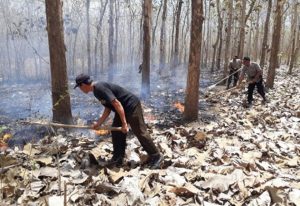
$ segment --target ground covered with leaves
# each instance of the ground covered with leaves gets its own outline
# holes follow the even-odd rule
[[[46,130],[44,138],[37,142],[27,143],[23,149],[4,147],[6,141],[12,137],[3,130],[1,137],[2,143],[0,161],[1,170],[0,195],[2,205],[18,204],[23,205],[126,205],[237,205],[300,205],[300,104],[300,69],[296,70],[294,75],[286,75],[287,68],[282,68],[278,71],[274,89],[267,92],[268,104],[262,105],[260,96],[256,94],[253,108],[244,108],[243,103],[246,96],[243,91],[238,92],[234,91],[217,95],[223,87],[200,95],[199,122],[187,123],[182,121],[184,89],[170,92],[163,90],[155,92],[150,101],[144,104],[145,117],[152,137],[164,156],[164,162],[160,169],[152,170],[141,164],[148,157],[141,147],[136,137],[130,134],[127,140],[126,160],[122,168],[101,168],[101,161],[109,159],[112,154],[111,134],[99,133],[92,139],[90,134],[59,129],[58,131]]]

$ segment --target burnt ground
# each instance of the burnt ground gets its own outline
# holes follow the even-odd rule
[[[42,82],[28,83],[24,83],[5,83],[0,86],[1,105],[0,110],[0,126],[3,133],[11,133],[14,137],[9,141],[9,146],[17,145],[21,146],[29,142],[36,141],[51,133],[48,128],[37,126],[20,124],[19,122],[25,120],[43,120],[50,121],[52,113],[51,87],[50,82]],[[183,124],[182,119],[182,113],[178,109],[174,107],[174,102],[184,103],[184,89],[186,82],[186,76],[185,71],[177,72],[176,78],[171,81],[171,77],[166,75],[162,78],[158,78],[152,77],[151,82],[151,98],[143,103],[145,111],[145,118],[149,126],[155,126],[161,129],[165,129]],[[71,100],[72,114],[75,121],[82,124],[88,124],[97,119],[102,112],[103,106],[99,104],[92,94],[83,94],[79,89],[73,90],[74,82],[70,80],[69,88]],[[123,74],[118,76],[119,81],[118,83],[139,96],[140,81],[128,81],[127,76]],[[206,87],[212,84],[219,75],[215,74],[211,75],[208,71],[201,71],[200,92],[200,99],[203,94]],[[208,112],[210,104],[204,100],[200,100],[199,111],[201,114],[201,120],[206,121],[214,117],[213,113]],[[76,130],[76,132],[89,135],[94,135],[86,131]]]

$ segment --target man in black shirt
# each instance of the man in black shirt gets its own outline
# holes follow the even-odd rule
[[[111,111],[115,111],[115,115],[112,126],[115,127],[122,127],[122,132],[112,131],[113,155],[112,159],[108,162],[108,166],[116,165],[117,166],[121,166],[125,155],[126,143],[126,135],[128,131],[128,122],[130,125],[132,130],[149,156],[147,163],[153,169],[159,168],[163,158],[154,144],[148,132],[144,121],[143,112],[140,101],[134,94],[117,85],[104,82],[93,82],[88,75],[81,74],[76,77],[76,84],[74,88],[78,87],[85,93],[93,92],[94,96],[98,99],[105,108],[103,113],[97,122],[93,126],[95,129],[105,122]]]

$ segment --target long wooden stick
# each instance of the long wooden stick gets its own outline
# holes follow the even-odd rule
[[[93,129],[93,127],[92,126],[84,125],[71,125],[58,123],[50,122],[46,123],[40,122],[23,121],[21,122],[25,123],[38,125],[47,126],[59,127],[66,128],[71,128],[88,129]],[[115,127],[105,126],[101,126],[103,127],[98,127],[97,130],[103,130],[116,131],[120,131],[123,129],[120,127]]]
[[[220,95],[225,93],[230,92],[233,90],[237,89],[238,88],[234,87],[232,88],[231,88],[227,90],[225,90],[221,92],[215,94],[206,98],[206,100],[207,100]]]

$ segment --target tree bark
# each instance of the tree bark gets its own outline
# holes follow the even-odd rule
[[[87,28],[87,55],[88,59],[87,57],[88,63],[88,74],[91,74],[91,49],[90,28],[90,17],[89,13],[90,5],[90,0],[86,0],[86,20],[87,26],[86,24]]]
[[[118,51],[119,39],[119,8],[120,1],[115,1],[115,33],[114,31],[115,35],[115,40],[113,44],[114,46],[112,47],[114,47],[113,51],[114,67],[114,71],[118,70],[118,63],[122,61],[119,61]]]
[[[257,13],[256,26],[255,24],[256,31],[254,39],[254,46],[252,54],[253,52],[253,58],[256,62],[258,59],[258,47],[259,39],[260,27],[259,29],[260,25],[260,10],[258,10]]]
[[[60,0],[45,0],[46,6],[47,27],[49,48],[50,57],[51,75],[52,94],[53,114],[53,122],[72,123],[72,116],[71,109],[70,98],[68,90],[67,77],[66,61],[65,52],[66,51],[64,43],[64,33],[62,15],[62,4]]]
[[[284,6],[285,0],[277,0],[276,10],[276,14],[274,24],[275,24],[274,27],[272,38],[272,43],[269,66],[267,78],[266,85],[268,88],[273,88],[274,84],[275,75],[276,71],[276,68],[278,64],[278,55],[280,47],[280,38],[281,34],[283,6]]]
[[[192,0],[192,10],[191,31],[190,50],[189,59],[189,63],[187,81],[185,101],[185,109],[183,114],[183,118],[188,121],[198,120],[198,112],[199,90],[200,64],[201,50],[202,29],[203,19],[204,21],[203,14],[203,0]]]
[[[293,24],[292,41],[291,56],[290,61],[288,74],[292,74],[292,72],[294,65],[297,53],[298,47],[299,49],[300,39],[299,30],[298,31],[298,36],[297,34],[298,20],[299,22],[298,10],[299,3],[295,2],[293,14]],[[300,30],[300,25],[299,23],[299,28]],[[297,38],[297,42],[296,44],[296,40]]]
[[[144,17],[143,28],[144,33],[143,34],[143,45],[144,45],[143,49],[143,53],[142,74],[142,81],[141,98],[144,99],[148,99],[150,96],[150,65],[151,53],[150,55],[151,49],[151,29],[152,9],[152,0],[144,0],[144,4],[143,13]]]
[[[225,63],[224,66],[224,70],[223,77],[225,78],[227,76],[228,72],[229,59],[230,55],[229,56],[231,44],[231,34],[233,18],[233,0],[229,0],[228,3],[228,20],[226,29],[227,33],[226,35],[225,50],[225,54],[224,59]]]
[[[112,82],[113,81],[114,73],[114,61],[113,52],[114,44],[113,46],[114,36],[114,26],[113,15],[114,17],[113,10],[113,6],[114,0],[110,0],[109,3],[109,29],[108,46],[108,51],[109,49],[108,58],[108,81]]]
[[[164,67],[165,67],[166,59],[166,26],[165,27],[166,22],[167,6],[167,0],[164,0],[163,7],[162,20],[160,36],[160,50],[159,67],[159,73],[161,76],[161,73]]]
[[[248,1],[244,0],[240,0],[242,1],[241,11],[240,22],[240,32],[238,48],[238,54],[239,58],[241,58],[243,57],[244,49],[245,34],[246,18],[246,2]]]
[[[263,70],[265,65],[266,52],[268,48],[268,40],[269,26],[270,18],[272,7],[272,0],[268,0],[268,6],[266,20],[265,19],[264,33],[262,45],[260,61],[260,66]]]
[[[220,5],[220,0],[217,0],[218,17],[219,27],[218,25],[219,39],[219,44],[216,64],[218,70],[220,69],[221,65],[221,55],[223,43],[223,32],[222,34],[223,28],[223,21],[224,15],[222,18],[221,14]]]
[[[101,8],[99,14],[99,20],[96,29],[96,33],[94,49],[94,54],[95,62],[94,66],[95,70],[94,72],[96,76],[97,75],[99,70],[99,62],[98,51],[99,37],[101,40],[100,33],[100,32],[102,28],[103,20],[106,9],[107,8],[108,0],[105,0],[105,2],[104,4],[102,0],[101,3]],[[102,42],[100,42],[100,51],[102,48]],[[101,61],[103,61],[102,59]]]
[[[173,65],[173,74],[175,74],[175,69],[179,62],[179,33],[180,29],[181,13],[183,1],[182,0],[178,0],[178,3],[176,15],[175,35],[174,50],[172,63]]]

